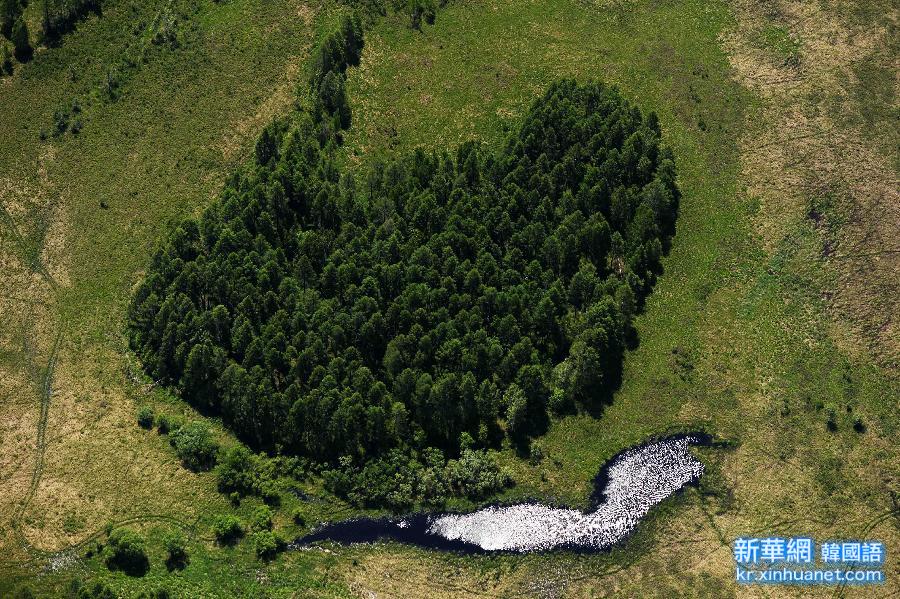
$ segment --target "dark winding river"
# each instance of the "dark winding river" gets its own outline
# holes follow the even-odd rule
[[[390,540],[432,549],[456,551],[465,553],[510,552],[520,553],[564,549],[586,552],[603,550],[610,547],[630,534],[651,508],[687,485],[698,481],[705,467],[687,448],[691,445],[711,445],[711,436],[700,433],[688,433],[649,441],[621,452],[604,464],[596,477],[589,512],[534,503],[487,507],[470,513],[418,514],[395,518],[363,518],[327,524],[291,544],[291,548],[299,548],[320,541],[332,541],[345,544]]]

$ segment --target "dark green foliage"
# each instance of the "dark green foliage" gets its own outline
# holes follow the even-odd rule
[[[345,76],[335,71],[330,71],[322,80],[319,86],[316,108],[317,112],[334,119],[335,129],[346,129],[350,127],[351,121],[351,111],[345,89]]]
[[[13,64],[12,62],[13,54],[6,40],[0,39],[0,75],[10,75],[13,71]]]
[[[136,419],[139,426],[148,430],[153,427],[154,421],[154,413],[152,408],[148,406],[143,406],[138,410]]]
[[[364,44],[364,38],[362,25],[359,15],[355,13],[343,16],[339,28],[325,37],[314,56],[313,72],[311,80],[313,90],[317,90],[328,73],[334,72],[343,76],[349,66],[355,66],[359,64]]]
[[[141,576],[146,573],[149,568],[149,562],[146,552],[144,539],[136,533],[130,530],[122,528],[116,528],[110,533],[105,550],[107,555],[106,560],[107,566],[111,569],[120,570],[131,576]]]
[[[252,529],[258,531],[271,530],[272,526],[272,512],[270,508],[264,505],[256,508],[251,516],[250,525]]]
[[[59,136],[65,133],[69,127],[69,121],[70,115],[66,109],[57,109],[54,113],[53,117],[54,123],[54,127],[53,132],[55,136]]]
[[[189,469],[195,471],[208,470],[214,466],[219,447],[207,425],[202,422],[192,422],[170,433],[169,439],[183,465]]]
[[[238,519],[231,515],[226,514],[217,516],[213,523],[213,530],[217,540],[221,543],[225,544],[229,544],[234,542],[241,537],[244,533],[243,527]]]
[[[484,450],[463,449],[461,457],[446,463],[441,449],[428,448],[412,456],[398,449],[391,450],[383,457],[356,467],[349,458],[342,458],[337,468],[323,472],[326,487],[338,496],[345,498],[355,505],[363,507],[386,506],[398,511],[407,509],[419,502],[434,506],[442,506],[451,495],[459,495],[477,499],[486,497],[512,484],[510,476],[498,467],[492,458]]]
[[[498,153],[490,154],[469,141],[452,155],[419,151],[386,164],[376,164],[358,178],[340,171],[333,158],[334,132],[322,136],[324,120],[304,113],[268,129],[254,164],[232,178],[221,199],[198,220],[183,221],[157,253],[130,307],[130,341],[153,377],[181,389],[186,400],[218,414],[250,446],[276,453],[287,452],[334,464],[344,455],[347,461],[329,471],[329,487],[360,502],[401,506],[424,495],[416,478],[399,467],[429,446],[456,455],[463,432],[480,448],[496,444],[505,427],[518,440],[543,432],[549,407],[562,414],[601,400],[617,385],[629,322],[660,271],[659,260],[673,232],[678,199],[671,153],[661,147],[656,116],[645,117],[612,87],[563,81],[553,84]],[[378,483],[394,472],[401,473],[395,484],[381,488]],[[479,484],[459,484],[479,494]]]
[[[469,449],[465,449],[458,460],[450,460],[446,466],[445,473],[447,484],[460,495],[478,499],[490,496],[510,485],[512,481],[508,473],[498,468],[494,462],[485,452]]]
[[[52,44],[58,41],[60,37],[74,28],[78,21],[93,13],[101,14],[102,10],[102,0],[41,0],[42,30],[44,43]]]
[[[340,29],[340,34],[344,44],[344,58],[349,66],[358,66],[360,61],[361,55],[364,45],[364,37],[361,19],[356,12],[351,15],[344,15],[341,20]]]
[[[284,549],[285,545],[283,540],[270,530],[262,530],[252,534],[251,541],[256,555],[261,559],[269,559],[275,556],[277,552]]]
[[[12,26],[10,40],[14,46],[14,54],[17,60],[21,62],[26,62],[30,60],[33,54],[33,50],[29,38],[29,34],[27,26],[21,15]]]
[[[434,24],[436,16],[436,7],[433,0],[409,0],[407,9],[410,15],[410,27],[420,31],[423,20],[429,24]]]
[[[215,470],[219,490],[225,493],[233,493],[238,504],[242,496],[254,495],[260,497],[269,505],[276,505],[280,503],[280,498],[275,481],[275,463],[269,460],[263,460],[256,456],[243,445],[237,445],[219,453]],[[290,471],[288,475],[294,475]]]
[[[346,70],[349,66],[358,65],[364,43],[362,26],[359,16],[355,14],[343,16],[339,29],[328,35],[319,46],[314,63],[311,81],[315,118],[328,133],[319,139],[324,143],[332,133],[349,128],[351,123],[351,111],[345,90]],[[263,134],[263,138],[272,135],[270,131]]]
[[[303,510],[299,508],[295,508],[292,514],[292,519],[295,524],[300,527],[305,527],[306,523],[306,518]]]
[[[218,484],[219,490],[223,492],[236,492],[240,495],[247,495],[254,494],[259,484],[258,476],[256,470],[256,458],[244,445],[237,445],[222,452],[215,467],[215,472]]]
[[[14,24],[19,18],[22,12],[22,6],[19,0],[0,0],[0,34],[10,39]]]
[[[826,428],[829,432],[833,432],[837,431],[838,426],[837,419],[837,408],[833,403],[829,403],[825,405],[826,423]]]
[[[172,530],[166,534],[163,540],[165,550],[167,551],[166,565],[168,570],[182,569],[187,565],[188,557],[186,547],[186,540],[183,534],[177,530]]]
[[[104,583],[99,581],[96,581],[92,584],[81,586],[77,591],[76,597],[79,599],[116,599],[116,595],[109,586]]]
[[[12,594],[13,599],[34,599],[37,597],[31,587],[27,585],[20,587]]]
[[[160,434],[168,434],[173,427],[172,422],[169,416],[165,414],[160,414],[156,417],[156,421],[155,421],[157,429]]]

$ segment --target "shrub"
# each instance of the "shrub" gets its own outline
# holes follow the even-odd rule
[[[254,493],[258,484],[255,457],[249,449],[242,445],[236,445],[223,451],[219,458],[214,471],[217,481],[218,487],[221,492],[236,492],[241,495],[249,495]]]
[[[251,517],[251,526],[255,531],[271,530],[272,526],[272,512],[270,508],[264,505],[255,509]]]
[[[204,422],[194,421],[170,433],[170,441],[184,466],[193,471],[209,470],[215,463],[219,445],[213,438],[209,428]]]
[[[837,420],[837,409],[835,405],[830,403],[825,406],[826,422],[826,427],[829,432],[834,432],[838,429]]]
[[[186,540],[183,534],[177,530],[172,530],[166,534],[163,540],[164,546],[167,553],[166,564],[169,570],[177,569],[181,569],[186,566],[187,561]]]
[[[30,60],[33,54],[33,50],[30,44],[28,29],[24,19],[20,16],[13,26],[10,39],[14,46],[14,53],[17,59],[21,62],[26,62]]]
[[[148,430],[153,427],[154,419],[154,413],[152,408],[148,406],[142,406],[137,413],[137,423],[143,428]]]
[[[149,562],[146,552],[144,539],[134,531],[118,527],[111,532],[106,546],[107,556],[106,563],[109,568],[115,570],[121,570],[130,576],[142,576],[149,568]]]
[[[229,544],[234,542],[244,534],[243,528],[239,520],[232,515],[224,514],[217,517],[213,523],[213,530],[216,537],[219,542],[225,544]]]
[[[482,498],[495,493],[512,484],[512,479],[506,471],[499,468],[489,454],[482,450],[464,450],[459,460],[449,460],[446,469],[446,477],[449,484],[463,495],[473,498]]]
[[[3,36],[10,37],[14,25],[23,10],[19,0],[0,0],[0,32]]]
[[[19,587],[13,595],[13,599],[35,599],[36,595],[30,586],[24,585],[26,586]]]
[[[306,519],[303,510],[299,508],[294,508],[292,515],[292,519],[295,524],[300,527],[304,527],[306,524]]]
[[[170,432],[179,428],[180,424],[178,420],[165,414],[159,414],[155,421],[157,429],[160,434],[169,434]]]
[[[53,117],[54,135],[59,136],[63,134],[68,130],[69,124],[69,115],[67,111],[62,109],[57,109],[54,113]]]
[[[12,57],[12,53],[4,40],[0,39],[0,75],[7,74],[7,75],[12,74],[13,70]]]
[[[104,582],[96,581],[91,585],[86,585],[79,588],[76,595],[78,599],[116,599],[116,594]]]
[[[272,532],[268,530],[255,532],[252,538],[252,543],[257,556],[262,559],[268,559],[274,556],[282,546],[283,542]]]

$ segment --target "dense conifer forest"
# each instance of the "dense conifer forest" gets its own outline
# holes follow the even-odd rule
[[[678,200],[673,160],[661,143],[656,115],[643,115],[613,88],[597,83],[555,82],[531,107],[518,129],[495,154],[470,141],[449,152],[414,152],[358,173],[342,168],[337,153],[342,131],[351,125],[351,112],[344,86],[346,67],[357,63],[363,42],[359,20],[349,18],[321,44],[311,81],[312,106],[266,128],[257,143],[254,163],[233,177],[217,202],[199,218],[182,221],[158,250],[130,308],[131,343],[153,378],[171,386],[202,411],[217,414],[253,449],[303,456],[317,463],[363,464],[390,451],[421,451],[429,447],[454,457],[463,449],[497,446],[505,433],[517,442],[544,431],[550,413],[567,414],[598,401],[616,384],[632,316],[660,271],[660,258],[674,229]]]
[[[889,551],[900,545],[891,475],[897,460],[898,268],[895,168],[895,16],[886,0],[815,2],[507,0],[0,0],[0,207],[0,494],[0,597],[444,597],[593,596],[609,588],[624,596],[728,596],[743,593],[725,539],[775,533],[820,544],[852,538]],[[888,560],[877,568],[885,594],[897,586]],[[689,476],[695,481],[647,510],[645,489],[655,503]],[[634,527],[626,538],[610,535],[622,524]]]

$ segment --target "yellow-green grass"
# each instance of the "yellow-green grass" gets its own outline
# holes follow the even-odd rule
[[[213,199],[225,179],[246,157],[260,130],[274,117],[291,110],[316,31],[333,17],[333,9],[298,1],[247,1],[222,3],[202,2],[183,14],[179,47],[146,43],[156,16],[180,7],[176,2],[106,2],[102,18],[90,17],[57,48],[40,50],[32,63],[19,67],[12,78],[0,80],[0,194],[2,205],[0,293],[0,404],[3,488],[0,492],[0,595],[10,594],[19,584],[29,584],[40,593],[59,594],[72,578],[110,578],[119,592],[166,585],[170,590],[193,595],[247,595],[259,586],[258,563],[246,541],[233,549],[217,548],[209,527],[214,515],[235,510],[216,489],[212,474],[193,475],[180,466],[164,436],[135,426],[137,405],[149,404],[164,412],[200,418],[178,400],[148,384],[125,347],[124,318],[128,300],[155,243],[173,220],[197,213]],[[84,560],[84,552],[108,524],[132,526],[148,535],[152,568],[142,580],[107,572],[100,559]],[[316,570],[327,567],[328,558],[314,556],[273,565],[269,576],[285,568],[293,585],[320,589],[315,595],[342,594],[341,587],[322,580]],[[187,532],[192,565],[179,575],[169,575],[163,565],[161,536],[172,527]],[[53,134],[55,110],[69,109],[77,98],[81,131]],[[287,537],[298,533],[290,518],[290,497],[275,523]],[[338,517],[340,508],[327,503],[308,507],[308,518]],[[117,98],[109,99],[103,88],[109,71],[117,75]],[[123,58],[135,47],[145,48],[142,60],[130,65]],[[248,517],[252,500],[236,510],[239,517]],[[45,572],[50,563],[69,563],[58,572]],[[76,564],[59,557],[71,552],[80,559]]]
[[[16,254],[15,268],[2,273],[40,305],[4,301],[2,308],[17,314],[2,329],[3,415],[16,422],[0,438],[3,448],[23,457],[8,464],[15,490],[1,496],[4,527],[15,518],[31,552],[5,527],[0,593],[28,580],[38,589],[61,590],[73,576],[105,579],[124,594],[161,585],[192,595],[363,596],[370,590],[382,596],[724,596],[738,594],[728,543],[737,535],[808,534],[820,539],[870,536],[898,548],[895,510],[889,492],[897,490],[896,387],[865,352],[849,351],[821,293],[834,285],[835,275],[821,261],[821,233],[800,205],[776,214],[746,189],[749,123],[768,109],[756,90],[741,88],[728,39],[745,29],[744,14],[719,1],[611,2],[476,0],[452,3],[421,33],[408,30],[405,17],[388,18],[369,31],[362,66],[349,76],[355,123],[347,138],[348,167],[421,145],[445,149],[472,137],[493,145],[555,77],[601,78],[617,85],[643,109],[657,111],[677,159],[684,198],[672,251],[644,314],[636,322],[641,345],[626,357],[623,387],[601,412],[556,421],[540,443],[547,457],[535,467],[504,450],[499,457],[520,482],[503,499],[530,497],[583,506],[595,471],[609,456],[649,435],[699,427],[737,444],[734,450],[702,450],[710,469],[702,485],[665,502],[623,547],[602,556],[544,555],[464,558],[391,545],[289,553],[268,564],[256,561],[246,540],[227,550],[213,544],[209,524],[215,514],[232,510],[208,474],[189,474],[178,465],[165,439],[133,424],[137,404],[198,418],[177,399],[147,386],[126,350],[122,332],[128,296],[166,222],[206,206],[270,117],[288,109],[317,20],[302,3],[233,1],[219,5],[203,2],[196,19],[200,32],[184,50],[162,50],[128,77],[121,98],[112,104],[98,98],[85,110],[83,133],[39,142],[38,131],[51,128],[53,109],[102,86],[105,66],[120,60],[114,41],[133,17],[112,7],[0,87],[0,100],[22,114],[0,113],[0,176],[9,179],[31,203],[14,214],[21,244],[4,229],[2,255]],[[131,519],[150,539],[152,570],[143,580],[108,572],[96,558],[54,574],[35,575],[47,562],[43,553],[87,540],[106,524]],[[40,382],[58,330],[63,330],[48,417],[43,473],[32,502],[18,515],[16,502],[30,486],[40,414]],[[191,563],[182,573],[168,574],[162,564],[161,535],[172,526],[188,531]],[[331,501],[305,505],[308,520],[348,516],[347,507]],[[275,524],[287,537],[298,531],[287,520],[294,501],[287,497]],[[837,432],[826,431],[826,403],[838,408]],[[66,66],[74,59],[87,67],[73,82]],[[896,590],[894,561],[880,595]],[[857,414],[867,423],[865,434],[851,428]],[[245,519],[255,503],[247,500],[236,512]]]
[[[870,354],[847,347],[845,330],[826,301],[839,276],[822,257],[823,233],[802,202],[769,213],[747,189],[745,154],[754,147],[752,121],[771,107],[751,89],[741,88],[725,39],[754,34],[723,3],[628,3],[609,6],[567,2],[464,2],[442,13],[436,25],[419,34],[391,21],[372,32],[362,67],[350,76],[355,123],[347,142],[348,162],[363,162],[368,156],[421,146],[439,148],[475,137],[494,143],[554,77],[600,78],[618,85],[645,110],[656,110],[676,155],[684,197],[675,240],[662,277],[637,323],[641,346],[627,356],[622,389],[598,417],[586,415],[556,421],[540,443],[547,458],[535,468],[506,452],[503,457],[520,483],[506,498],[539,497],[583,506],[596,468],[614,453],[653,434],[702,428],[738,445],[735,450],[704,452],[717,472],[710,477],[708,495],[690,492],[677,500],[683,515],[665,509],[628,544],[638,562],[624,574],[561,584],[575,595],[617,588],[626,594],[672,596],[690,592],[692,583],[669,574],[673,564],[695,577],[693,585],[729,583],[715,593],[736,594],[728,543],[738,535],[808,533],[821,540],[869,535],[897,546],[896,509],[891,497],[897,486],[897,384],[893,373],[880,369]],[[533,566],[519,580],[540,577],[549,564],[567,571],[583,561],[599,566],[609,559],[557,557],[522,559]],[[837,431],[826,430],[827,409],[837,411]],[[784,48],[770,44],[763,50],[774,63]],[[772,227],[784,234],[763,240],[757,231]],[[851,424],[860,416],[867,430],[859,434]],[[853,110],[884,110],[876,101]],[[382,581],[372,580],[370,589],[390,588]],[[875,594],[893,593],[891,582]],[[372,563],[386,559],[372,551]],[[764,10],[748,8],[764,19]]]

